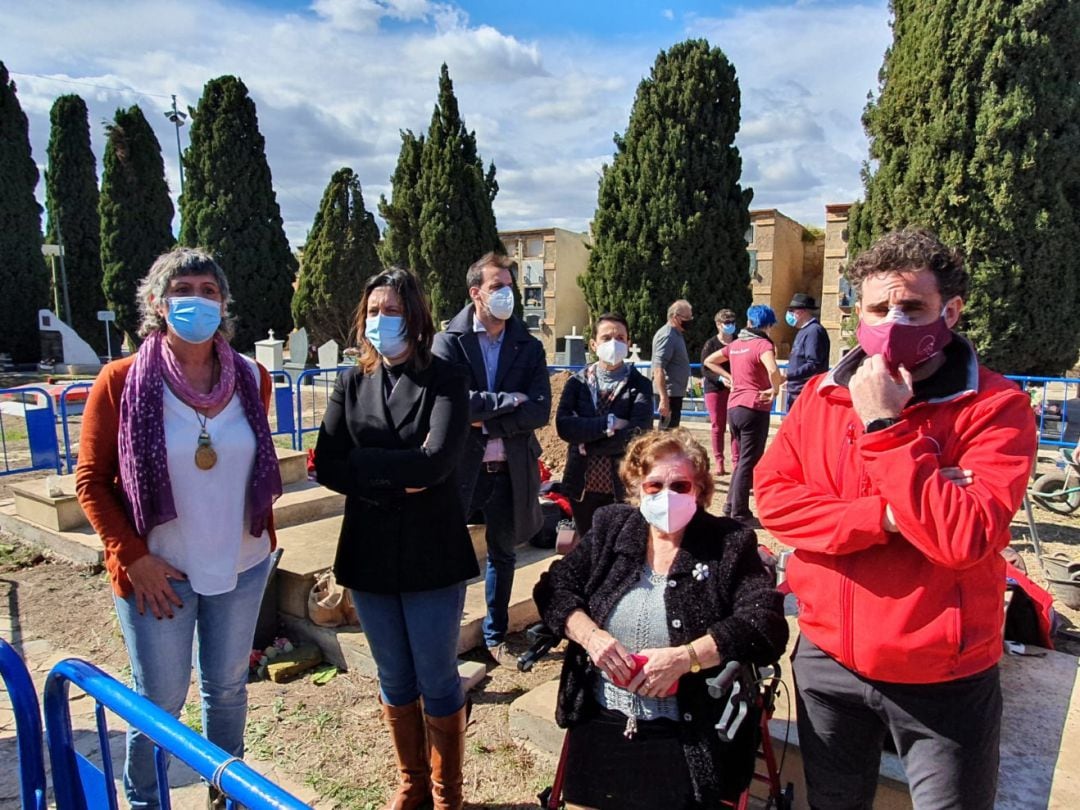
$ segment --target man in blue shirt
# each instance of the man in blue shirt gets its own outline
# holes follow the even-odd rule
[[[803,293],[795,293],[787,309],[786,322],[797,330],[797,332],[785,372],[787,383],[786,411],[790,411],[795,400],[808,380],[815,375],[826,371],[829,367],[830,339],[826,331],[813,313],[818,309],[814,298]]]

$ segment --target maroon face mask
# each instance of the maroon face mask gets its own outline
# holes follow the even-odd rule
[[[883,356],[891,372],[895,374],[901,364],[911,372],[942,351],[952,339],[952,333],[945,320],[943,311],[942,316],[927,324],[910,324],[902,314],[890,312],[888,319],[877,325],[869,325],[860,320],[855,334],[861,348],[870,356],[879,354]]]

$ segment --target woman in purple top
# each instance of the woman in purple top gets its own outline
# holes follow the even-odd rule
[[[769,334],[776,321],[775,312],[767,305],[752,305],[747,312],[747,325],[734,340],[704,360],[706,366],[729,362],[734,385],[728,401],[728,423],[733,439],[738,441],[739,453],[724,509],[725,514],[751,527],[756,527],[757,523],[749,508],[749,495],[754,467],[764,452],[768,433],[771,405],[777,395],[782,379],[776,362],[774,347]]]

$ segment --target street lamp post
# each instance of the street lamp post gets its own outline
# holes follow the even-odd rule
[[[183,195],[184,187],[184,175],[182,161],[182,150],[180,138],[180,129],[184,124],[188,115],[177,108],[176,95],[172,95],[172,109],[164,112],[165,117],[175,125],[179,164],[180,194]]]

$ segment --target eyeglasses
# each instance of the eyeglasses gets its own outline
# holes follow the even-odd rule
[[[644,481],[641,486],[644,493],[649,495],[656,494],[663,490],[665,487],[678,494],[688,494],[693,490],[694,484],[689,480],[681,479],[668,482],[658,481]]]

